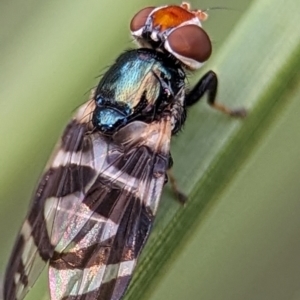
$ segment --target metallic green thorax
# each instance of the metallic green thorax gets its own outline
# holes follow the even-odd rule
[[[103,77],[96,90],[95,99],[97,107],[93,116],[93,123],[99,130],[107,133],[111,133],[132,120],[152,121],[153,119],[157,118],[166,106],[170,105],[180,90],[184,87],[185,73],[178,63],[167,55],[150,49],[140,49],[138,50],[130,50],[121,55],[116,62]]]

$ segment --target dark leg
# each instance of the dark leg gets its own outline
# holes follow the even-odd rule
[[[212,71],[208,71],[199,81],[190,92],[187,93],[186,98],[186,106],[190,106],[194,104],[199,101],[202,96],[207,92],[208,94],[208,101],[209,105],[218,110],[224,113],[234,117],[245,117],[247,112],[244,108],[236,109],[231,109],[222,104],[215,102],[216,98],[218,83],[218,79],[216,74]]]
[[[171,170],[171,169],[173,165],[173,160],[171,155],[170,153],[169,160],[169,164],[166,176],[166,181],[170,180],[171,187],[177,199],[181,204],[185,204],[187,200],[187,196],[182,192],[180,190],[177,183],[176,179],[173,174]]]

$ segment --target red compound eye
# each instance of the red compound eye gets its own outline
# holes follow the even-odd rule
[[[130,24],[130,28],[131,32],[134,32],[139,30],[143,28],[145,25],[147,19],[155,7],[148,7],[139,11],[132,19]]]
[[[184,63],[193,68],[194,67],[185,62],[184,59],[185,58],[189,61],[193,60],[199,63],[205,62],[210,56],[212,51],[211,42],[206,32],[200,27],[196,25],[186,25],[176,29],[170,33],[167,39],[166,44],[167,42],[166,48],[175,56]],[[184,57],[181,59],[179,56]]]

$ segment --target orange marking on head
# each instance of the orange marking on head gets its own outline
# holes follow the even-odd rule
[[[174,28],[180,25],[185,22],[190,20],[194,18],[198,18],[201,21],[207,20],[208,14],[200,10],[191,10],[190,4],[183,2],[180,6],[172,5],[164,7],[154,12],[152,16],[153,22],[154,27],[159,28],[161,32],[167,29]]]
[[[190,20],[196,16],[191,12],[179,6],[168,6],[154,12],[152,16],[153,18],[153,23],[155,27],[160,27],[160,30],[163,31],[169,28],[173,28],[178,26],[184,22]]]

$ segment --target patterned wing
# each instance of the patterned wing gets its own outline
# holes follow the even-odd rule
[[[73,121],[67,126],[58,148],[50,162],[37,189],[31,209],[18,238],[7,270],[4,291],[4,300],[23,299],[29,289],[34,283],[45,263],[49,261],[49,280],[51,299],[112,299],[116,300],[121,298],[128,285],[139,254],[149,234],[165,179],[168,162],[171,132],[171,124],[169,116],[150,124],[137,121],[129,124],[117,132],[112,138],[106,137],[93,130],[90,121],[94,103],[90,101],[80,108]]]

